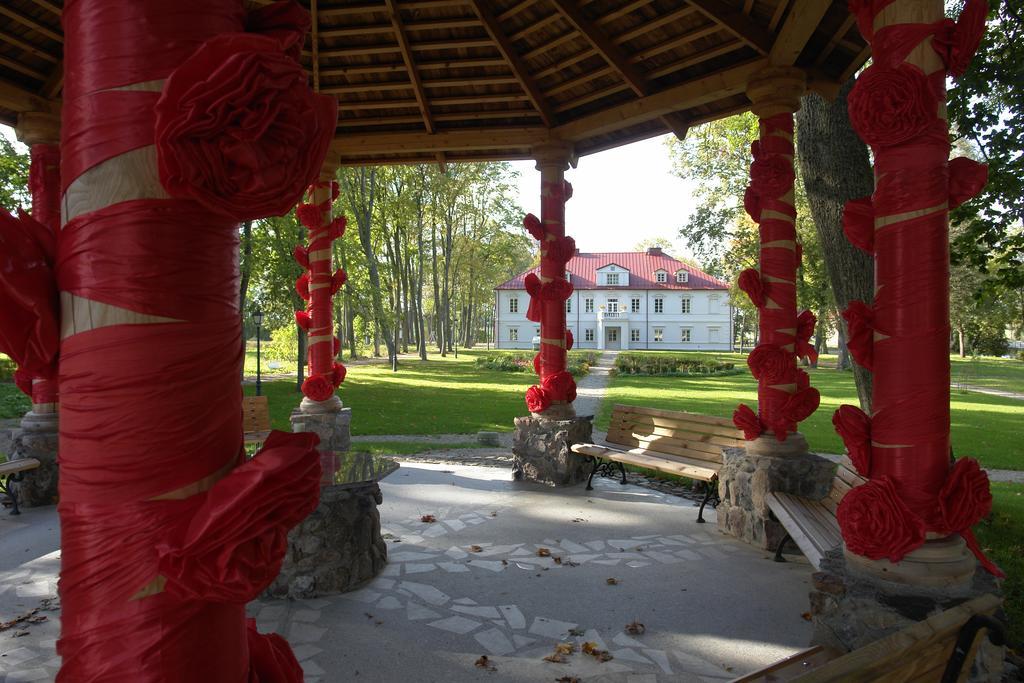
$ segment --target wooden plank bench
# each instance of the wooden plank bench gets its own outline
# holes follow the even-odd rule
[[[745,446],[742,430],[738,430],[729,419],[678,411],[672,411],[624,405],[614,405],[605,445],[591,444],[576,444],[571,447],[572,452],[592,459],[594,463],[587,489],[592,489],[592,480],[599,467],[604,467],[603,475],[609,475],[611,462],[617,464],[622,474],[622,483],[626,484],[624,463],[706,482],[707,490],[699,509],[697,521],[703,524],[703,511],[707,502],[718,499],[717,478],[722,465],[722,449]]]
[[[10,515],[20,515],[17,496],[11,484],[22,480],[25,472],[36,469],[41,465],[40,461],[34,458],[21,459],[6,461],[0,464],[0,492],[5,493],[11,502],[11,508]]]
[[[243,438],[244,444],[262,444],[270,434],[271,426],[268,401],[266,396],[245,396],[242,400],[243,426]]]
[[[787,540],[792,540],[816,569],[820,567],[821,560],[825,553],[839,545],[842,540],[836,516],[836,510],[839,503],[848,491],[866,481],[845,462],[840,462],[828,495],[819,501],[784,493],[771,493],[767,500],[768,506],[787,532],[776,548],[775,561],[780,562],[785,561],[782,552]]]
[[[819,646],[805,650],[763,669],[733,680],[732,683],[764,683],[786,681],[805,683],[885,683],[926,682],[956,683],[966,679],[977,649],[976,636],[983,629],[987,629],[989,639],[997,646],[1004,645],[1006,637],[1005,625],[992,616],[1000,606],[1002,600],[995,595],[986,594],[911,625],[889,636],[847,653]]]

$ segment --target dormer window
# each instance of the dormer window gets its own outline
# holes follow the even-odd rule
[[[655,273],[657,283],[667,283],[667,271],[660,270]]]
[[[619,285],[619,273],[606,273],[606,285]]]
[[[685,270],[681,270],[676,273],[676,283],[688,283],[688,277],[689,273]]]

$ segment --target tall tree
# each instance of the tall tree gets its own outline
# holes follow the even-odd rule
[[[29,208],[30,197],[28,190],[29,154],[19,151],[23,146],[10,140],[4,133],[0,131],[0,207],[12,211],[19,206]]]

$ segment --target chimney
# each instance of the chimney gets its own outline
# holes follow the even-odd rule
[[[651,247],[646,250],[647,255],[656,256],[662,256],[664,255],[661,247]]]

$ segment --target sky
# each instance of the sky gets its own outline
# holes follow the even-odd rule
[[[677,233],[695,207],[692,197],[694,182],[672,175],[668,151],[665,142],[668,136],[661,136],[580,158],[577,168],[566,171],[566,179],[573,185],[573,196],[566,204],[566,229],[582,252],[631,251],[640,240],[657,237],[671,239],[677,247],[669,254],[676,256],[691,255]],[[512,162],[513,167],[520,172],[519,203],[527,211],[540,215],[540,175],[531,161]]]

